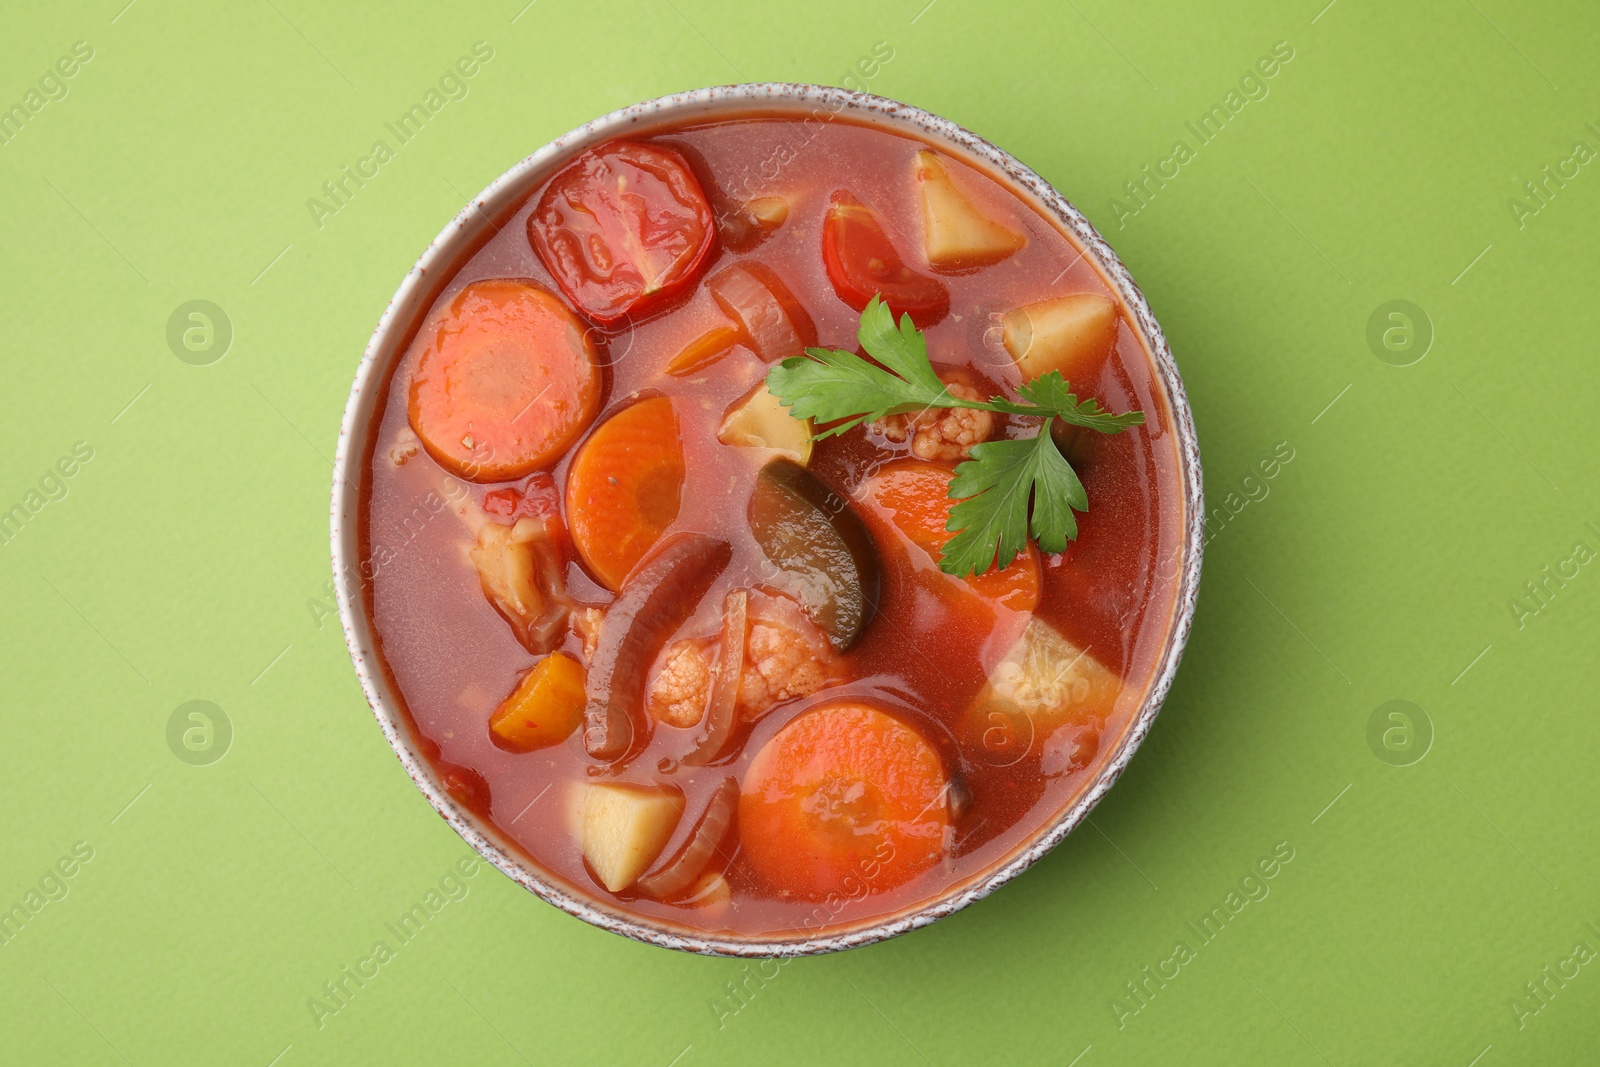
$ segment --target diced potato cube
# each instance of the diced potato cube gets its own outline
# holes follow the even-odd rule
[[[638,785],[590,783],[586,790],[583,824],[583,856],[600,882],[610,892],[621,892],[633,884],[665,848],[683,812],[684,800],[680,793]]]
[[[1007,313],[1002,321],[1004,346],[1016,362],[1024,380],[1031,380],[1053,370],[1058,371],[1070,382],[1082,380],[1108,352],[1115,338],[1117,311],[1114,301],[1100,294],[1080,293],[1030,304]]]
[[[718,441],[731,446],[769,448],[784,453],[804,467],[811,455],[813,427],[810,419],[796,419],[762,383],[729,409],[718,432]]]
[[[528,538],[518,539],[516,535],[517,526],[488,521],[479,529],[477,543],[469,553],[478,572],[484,593],[508,618],[526,623],[538,616],[544,607],[544,599],[537,585],[534,553]]]
[[[540,655],[552,651],[565,636],[572,603],[565,590],[564,566],[547,520],[523,516],[512,525],[485,519],[477,529],[477,542],[469,551],[485,595],[511,625],[519,641],[530,651]]]
[[[915,176],[922,203],[924,223],[924,248],[929,265],[938,270],[966,270],[999,262],[1026,245],[1026,236],[991,219],[978,210],[953,182],[948,170],[936,154],[926,150],[916,153]]]
[[[585,702],[585,680],[583,667],[572,656],[557,651],[543,660],[524,676],[513,693],[502,702],[490,719],[490,729],[507,747],[524,752],[560,743],[573,733],[583,718]]]

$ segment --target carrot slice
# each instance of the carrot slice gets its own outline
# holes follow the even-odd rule
[[[553,294],[525,281],[502,279],[471,283],[425,325],[416,342],[421,353],[409,390],[408,419],[432,458],[456,474],[475,481],[500,481],[518,477],[553,463],[591,422],[598,408],[602,380],[595,351],[582,325]]]
[[[566,490],[567,513],[571,538],[584,564],[600,582],[615,592],[677,516],[686,472],[677,415],[669,398],[655,397],[628,406],[602,423],[578,450],[569,471]]]
[[[491,731],[505,747],[518,752],[526,752],[560,743],[574,732],[583,719],[585,703],[584,669],[575,658],[563,652],[556,652],[542,660],[522,678],[514,692],[504,700],[491,717],[489,725]]]
[[[687,344],[667,365],[665,369],[667,374],[679,377],[687,376],[713,364],[731,352],[734,346],[740,343],[741,333],[737,328],[730,325],[720,325],[712,328]]]
[[[947,492],[954,473],[944,467],[924,461],[908,461],[888,465],[865,484],[862,496],[865,512],[879,536],[881,548],[896,542],[918,572],[936,584],[967,590],[986,602],[1018,612],[1032,612],[1039,602],[1041,591],[1041,563],[1037,547],[1030,541],[1025,552],[1004,569],[992,568],[981,575],[958,578],[938,570],[938,561],[946,543],[955,535],[946,529],[952,502]]]
[[[857,898],[899,885],[941,860],[951,819],[946,801],[947,780],[938,755],[915,729],[868,704],[842,701],[813,709],[792,720],[759,751],[744,777],[738,816],[742,849],[756,872],[774,888],[817,900],[833,894]]]

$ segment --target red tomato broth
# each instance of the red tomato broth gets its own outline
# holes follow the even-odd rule
[[[958,724],[1003,648],[974,637],[972,622],[884,552],[884,589],[877,615],[842,660],[850,681],[777,708],[735,736],[739,754],[726,765],[659,771],[685,754],[694,732],[655,724],[649,743],[617,774],[587,758],[579,733],[562,745],[517,755],[490,741],[488,717],[538,658],[526,651],[484,595],[465,551],[473,536],[448,504],[443,471],[420,449],[398,466],[388,457],[411,439],[404,400],[417,352],[407,352],[395,370],[374,443],[362,555],[371,561],[370,608],[382,658],[433,760],[474,771],[489,788],[487,814],[546,874],[578,895],[655,924],[738,936],[780,938],[865,924],[913,908],[982,876],[1037,833],[1090,784],[1138,710],[1171,625],[1182,544],[1181,478],[1170,418],[1148,354],[1124,321],[1097,378],[1073,383],[1112,410],[1143,409],[1148,423],[1111,438],[1089,433],[1070,447],[1092,505],[1078,516],[1081,538],[1060,555],[1043,554],[1040,617],[1124,678],[1124,687],[1089,766],[1060,778],[1044,778],[1037,749],[1014,762],[963,750]],[[665,852],[670,853],[707,797],[729,774],[739,777],[774,733],[810,707],[851,698],[862,699],[914,726],[940,755],[946,774],[970,797],[944,861],[897,887],[846,900],[805,901],[762,883],[737,854],[737,831],[727,839],[732,908],[706,911],[605,892],[588,873],[571,827],[568,796],[584,781],[670,781],[688,794],[686,814]],[[670,378],[663,368],[683,344],[727,320],[703,286],[708,274],[744,258],[776,271],[814,321],[821,345],[853,349],[860,315],[835,295],[819,255],[822,219],[834,189],[849,188],[874,210],[909,267],[925,272],[911,159],[923,142],[840,119],[823,125],[754,116],[747,120],[681,128],[653,139],[682,150],[714,204],[737,184],[735,200],[778,193],[791,197],[788,219],[767,240],[740,256],[718,247],[677,303],[644,322],[602,332],[606,383],[600,420],[640,396],[667,395],[679,415],[686,466],[681,512],[663,536],[690,530],[730,540],[733,559],[677,636],[713,636],[728,589],[763,585],[766,561],[745,525],[745,506],[763,454],[719,444],[715,435],[724,411],[762,380],[769,368],[744,347],[688,378]],[[992,341],[999,315],[1010,308],[1065,292],[1111,292],[1072,242],[996,180],[946,156],[974,201],[1028,235],[1028,245],[996,265],[940,279],[950,291],[950,314],[925,332],[935,366],[968,368],[982,389],[1014,393],[1020,379],[1010,357]],[[520,277],[560,294],[526,239],[526,219],[541,193],[537,189],[497,233],[465,261],[435,301],[436,308],[473,280]],[[887,450],[860,429],[816,444],[810,470],[847,497],[884,464],[908,458],[903,448]],[[578,601],[602,605],[612,598],[568,553],[568,588]],[[480,503],[488,492],[528,485],[527,480],[449,485]],[[760,169],[786,144],[794,157],[768,180]],[[576,445],[548,472],[562,488]],[[582,659],[582,640],[570,633],[563,648]]]

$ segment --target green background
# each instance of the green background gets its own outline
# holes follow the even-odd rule
[[[5,345],[0,510],[19,504],[80,440],[94,455],[0,550],[3,633],[0,908],[19,903],[78,841],[94,855],[0,952],[0,1060],[22,1063],[804,1063],[1529,1063],[1592,1062],[1600,1035],[1600,967],[1590,963],[1517,1013],[1512,997],[1600,947],[1594,682],[1600,566],[1587,564],[1535,602],[1522,584],[1600,546],[1594,430],[1600,168],[1591,162],[1519,217],[1509,202],[1583,143],[1600,150],[1600,11],[1579,3],[1210,0],[1197,4],[902,2],[759,5],[708,0],[327,6],[296,0],[210,4],[107,0],[18,8],[0,38],[0,107],[17,103],[79,39],[95,54],[0,152],[0,286]],[[613,108],[675,90],[742,80],[840,81],[882,40],[894,54],[864,85],[947,116],[1015,153],[1081,205],[1131,267],[1169,335],[1195,410],[1212,506],[1269,490],[1212,531],[1192,640],[1171,698],[1145,745],[1089,824],[1014,885],[933,928],[858,951],[762,968],[647,948],[563,916],[489,868],[320,1028],[306,1004],[469,852],[410,785],[367,710],[327,602],[329,469],[348,385],[367,338],[404,272],[469,195],[549,138]],[[495,51],[470,86],[320,229],[305,204],[480,39]],[[224,359],[201,367],[176,358],[165,332],[174,309],[199,298],[221,306],[235,333]],[[194,766],[168,746],[168,717],[189,700],[214,701],[233,727],[223,760]],[[1281,40],[1295,55],[1208,145],[1186,130]],[[1282,841],[1295,856],[1208,945],[1189,929]],[[1112,200],[1183,138],[1195,152],[1177,175],[1126,216]],[[1369,319],[1396,298],[1419,306],[1396,356],[1368,343]],[[1123,989],[1182,939],[1196,956],[1140,1007]],[[1242,482],[1283,441],[1295,456],[1269,483]],[[1409,720],[1368,721],[1389,700],[1413,702]]]

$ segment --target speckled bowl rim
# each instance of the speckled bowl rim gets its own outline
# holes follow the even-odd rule
[[[331,512],[332,560],[342,626],[361,685],[384,734],[408,774],[439,814],[482,856],[541,899],[598,927],[658,946],[702,954],[757,958],[812,955],[870,944],[925,926],[990,894],[1040,860],[1079,824],[1120,776],[1153,723],[1172,684],[1190,630],[1201,570],[1204,512],[1199,451],[1189,405],[1172,353],[1145,297],[1104,239],[1070,202],[1016,158],[946,119],[889,99],[845,89],[807,84],[753,83],[685,91],[641,103],[602,116],[550,142],[502,174],[445,227],[406,276],[382,316],[357,369],[345,410],[335,462]],[[360,518],[366,445],[380,415],[386,379],[431,291],[440,270],[450,268],[496,218],[506,217],[561,163],[595,143],[660,126],[758,111],[812,113],[820,109],[908,132],[1005,178],[1075,239],[1122,298],[1153,357],[1169,406],[1178,446],[1185,511],[1184,556],[1169,634],[1145,701],[1095,781],[1052,821],[987,872],[912,910],[828,932],[785,939],[745,938],[700,934],[657,924],[575,894],[522,857],[521,849],[491,823],[456,803],[445,791],[414,738],[379,657],[360,587]]]

